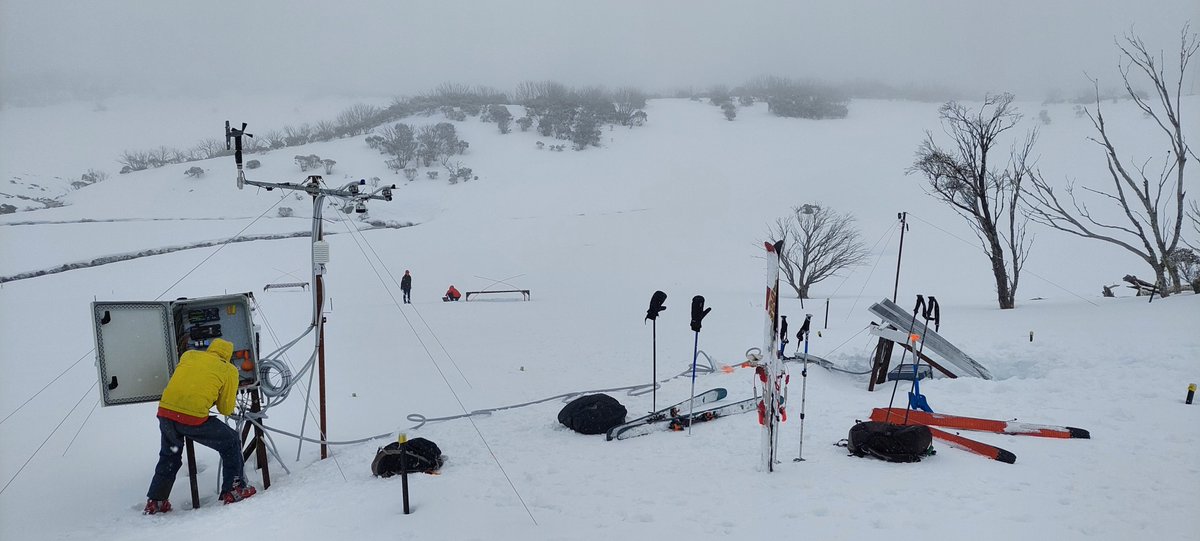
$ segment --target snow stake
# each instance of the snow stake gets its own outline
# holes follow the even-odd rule
[[[404,448],[400,456],[401,482],[402,486],[403,514],[410,514],[409,497],[409,490],[408,486],[406,456],[408,452],[407,448]],[[401,432],[398,437],[398,443],[403,447],[407,441],[407,437],[406,433]]]

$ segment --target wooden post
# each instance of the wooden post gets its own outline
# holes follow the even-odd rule
[[[197,469],[193,442],[190,438],[184,437],[186,452],[186,456],[189,475],[190,487],[193,509],[200,508],[197,478]]]
[[[881,337],[874,351],[871,376],[869,382],[868,390],[873,391],[876,384],[881,384],[886,381],[886,377],[890,364],[890,359],[894,345],[894,342]]]

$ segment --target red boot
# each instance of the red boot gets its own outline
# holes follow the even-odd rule
[[[231,490],[220,495],[220,499],[226,504],[234,503],[250,497],[256,494],[256,489],[252,486],[246,485],[241,479],[235,480]]]
[[[148,500],[143,512],[143,514],[150,515],[158,513],[166,513],[172,510],[169,500],[155,501],[157,500]]]

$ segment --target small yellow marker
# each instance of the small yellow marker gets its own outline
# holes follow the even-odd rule
[[[1192,404],[1197,385],[1194,383],[1189,384],[1185,402],[1187,404]]]

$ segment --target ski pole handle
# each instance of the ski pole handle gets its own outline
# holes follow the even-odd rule
[[[691,298],[691,330],[698,332],[700,331],[701,322],[708,313],[713,311],[713,308],[708,308],[704,307],[704,297],[701,295],[697,295]]]

